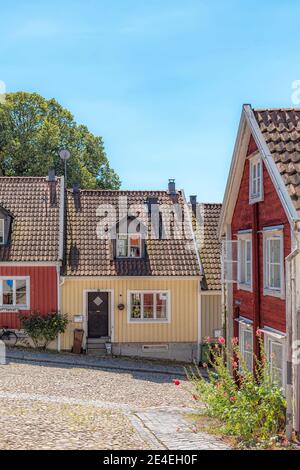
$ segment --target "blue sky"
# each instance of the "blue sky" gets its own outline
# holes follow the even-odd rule
[[[11,0],[0,4],[0,79],[6,82],[7,91],[36,91],[47,98],[54,97],[74,114],[77,122],[86,124],[93,133],[103,136],[107,153],[111,163],[121,177],[123,189],[157,189],[165,187],[170,176],[176,178],[177,185],[184,188],[187,195],[196,193],[201,201],[222,201],[242,104],[250,103],[255,107],[291,107],[292,82],[300,79],[300,36],[299,32],[300,2],[275,0],[229,0],[223,1],[203,0],[65,0],[21,1]]]

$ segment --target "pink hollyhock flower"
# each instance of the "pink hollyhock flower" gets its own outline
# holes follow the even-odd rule
[[[211,343],[211,338],[209,335],[206,339],[206,341],[207,343]]]
[[[262,335],[262,330],[258,329],[257,328],[256,335],[257,337],[261,337]]]
[[[233,369],[237,369],[238,367],[238,365],[236,361],[233,361],[232,364]]]
[[[174,385],[179,386],[181,384],[180,380],[176,379],[173,379],[173,381]]]
[[[224,337],[220,336],[218,339],[218,343],[221,345],[224,345],[225,344],[225,340]]]
[[[233,346],[238,344],[238,338],[237,337],[233,337],[231,341]]]

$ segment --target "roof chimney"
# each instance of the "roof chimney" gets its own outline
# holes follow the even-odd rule
[[[47,177],[48,182],[52,182],[56,181],[55,174],[55,170],[53,169],[49,169],[48,172],[48,179]]]
[[[74,203],[76,211],[80,211],[81,207],[80,192],[80,185],[78,182],[73,184],[72,192],[73,194]]]
[[[48,181],[50,197],[50,205],[53,206],[56,204],[57,200],[56,187],[56,183],[55,170],[53,169],[49,169],[48,174],[47,181]]]
[[[190,195],[190,202],[193,212],[196,213],[197,200],[197,196],[195,195]]]
[[[73,188],[72,190],[73,194],[81,192],[80,191],[80,184],[77,182],[73,184]]]
[[[169,179],[168,186],[168,191],[169,195],[173,195],[172,196],[176,195],[176,190],[175,179]]]

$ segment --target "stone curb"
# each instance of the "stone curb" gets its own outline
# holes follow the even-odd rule
[[[49,357],[47,359],[40,356],[35,357],[32,355],[28,355],[24,354],[20,355],[7,354],[6,358],[15,361],[51,364],[65,366],[70,366],[77,367],[98,369],[109,370],[116,370],[124,372],[135,372],[157,374],[173,376],[175,378],[177,377],[186,378],[186,375],[183,371],[166,369],[162,370],[151,367],[137,367],[133,364],[124,366],[116,364],[107,364],[85,361],[78,361],[68,360],[66,357],[62,360],[53,359]],[[205,372],[203,375],[206,376]]]

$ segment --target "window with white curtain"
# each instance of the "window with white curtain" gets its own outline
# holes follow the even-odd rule
[[[130,291],[129,294],[129,321],[150,321],[163,322],[169,320],[169,293],[166,291]]]
[[[263,198],[263,190],[262,165],[262,161],[259,153],[250,159],[250,172],[249,191],[249,195],[250,203],[261,201]]]
[[[264,295],[273,295],[283,297],[284,295],[284,264],[283,241],[283,234],[282,230],[271,230],[265,229],[263,234],[264,236]]]
[[[243,358],[245,362],[247,368],[251,371],[253,370],[253,328],[251,324],[245,324],[240,322],[239,325],[239,341],[240,351]],[[240,368],[242,368],[242,364],[240,364]]]
[[[285,385],[284,372],[284,340],[278,340],[266,334],[265,337],[265,346],[268,362],[270,367],[270,371],[273,381],[277,383],[280,387],[280,388],[284,389]]]
[[[121,233],[117,235],[117,258],[141,258],[141,234],[121,234]]]
[[[251,232],[243,234],[238,234],[238,287],[244,289],[251,290],[252,286],[252,236]]]

